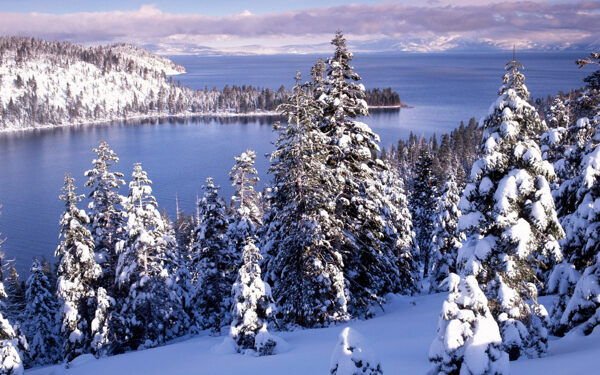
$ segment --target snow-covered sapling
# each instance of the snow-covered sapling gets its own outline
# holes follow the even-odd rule
[[[243,253],[243,263],[239,270],[237,279],[232,288],[233,300],[232,315],[233,319],[230,330],[230,336],[235,342],[238,352],[243,352],[247,350],[253,350],[260,355],[273,355],[277,340],[270,335],[267,328],[269,319],[273,309],[271,293],[269,285],[262,281],[259,262],[263,259],[252,238],[248,236]]]
[[[471,275],[462,277],[452,273],[446,280],[450,292],[446,301],[444,301],[438,327],[437,336],[430,346],[429,357],[434,366],[428,375],[457,375],[461,374],[478,375],[503,375],[509,373],[508,354],[502,350],[502,341],[498,326],[490,312],[487,298],[481,290],[475,277]]]
[[[358,331],[346,326],[340,334],[336,345],[332,353],[330,364],[330,375],[382,375],[383,371],[381,363],[373,351],[369,346],[367,341]]]

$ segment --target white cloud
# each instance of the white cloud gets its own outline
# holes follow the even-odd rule
[[[20,13],[0,13],[0,33],[7,35],[24,35],[86,43],[109,42],[130,42],[153,46],[166,53],[213,49],[234,52],[251,50],[266,53],[317,50],[326,44],[337,29],[343,30],[349,40],[367,49],[382,45],[389,49],[428,50],[441,50],[480,43],[493,44],[502,47],[515,44],[538,48],[551,43],[555,45],[570,45],[580,43],[597,43],[600,30],[600,2],[587,1],[554,3],[539,1],[518,1],[484,2],[476,0],[429,0],[415,6],[413,1],[402,0],[391,3],[368,5],[357,4],[290,11],[256,15],[247,10],[237,14],[219,17],[196,14],[169,14],[152,5],[145,5],[134,11],[93,12],[64,14]]]

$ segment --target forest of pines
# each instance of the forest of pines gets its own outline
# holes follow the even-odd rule
[[[598,70],[585,80],[587,86],[533,106],[519,62],[509,61],[498,96],[481,125],[472,120],[439,140],[411,137],[388,150],[380,150],[379,138],[361,118],[369,114],[365,90],[351,64],[353,58],[340,31],[331,42],[335,48],[332,58],[316,62],[306,83],[299,74],[286,100],[277,107],[285,120],[274,127],[278,137],[270,157],[271,182],[259,193],[254,151],[248,150],[237,157],[229,175],[235,192],[230,202],[225,201],[211,178],[206,180],[195,217],[179,212],[173,220],[160,212],[152,191],[152,181],[140,163],[135,164],[128,178],[115,170],[119,159],[104,140],[95,149],[91,169],[85,172],[85,195],[80,195],[72,176],[66,173],[63,190],[64,212],[60,221],[60,240],[53,263],[35,259],[26,282],[2,259],[0,285],[0,374],[22,374],[23,368],[70,361],[88,352],[98,357],[158,346],[176,338],[206,330],[220,336],[226,326],[237,351],[261,356],[277,354],[280,340],[272,331],[326,326],[351,319],[368,319],[383,306],[389,293],[406,294],[448,292],[439,317],[437,336],[430,347],[431,374],[509,374],[509,361],[522,357],[535,358],[545,355],[549,334],[560,336],[572,330],[587,335],[600,323],[600,223],[600,87]],[[350,357],[334,356],[330,374],[347,375],[359,368],[363,373],[383,374],[382,366],[358,346],[363,339],[349,327],[342,332],[335,353],[351,352]],[[541,305],[538,295],[557,294],[553,307]],[[600,64],[600,55],[593,54],[578,64]],[[89,204],[81,208],[86,195]]]

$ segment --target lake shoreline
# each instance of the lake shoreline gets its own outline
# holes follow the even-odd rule
[[[396,105],[391,105],[377,106],[379,105],[372,106],[368,106],[369,109],[391,109],[414,108],[414,106],[409,105],[405,103],[401,103]]]
[[[216,112],[204,113],[190,113],[139,115],[90,121],[85,121],[51,125],[38,125],[20,128],[10,128],[0,129],[0,134],[5,133],[25,132],[30,131],[80,126],[97,125],[107,125],[119,122],[123,122],[134,121],[138,122],[150,120],[173,119],[179,118],[183,119],[202,118],[235,118],[246,117],[250,118],[269,117],[276,117],[281,115],[277,112],[273,111],[263,111],[259,112],[239,113]]]
[[[85,121],[51,125],[38,125],[21,128],[6,128],[0,129],[0,134],[24,132],[81,126],[98,125],[108,125],[119,122],[121,123],[131,121],[139,122],[152,120],[173,119],[181,118],[182,119],[205,118],[244,118],[281,117],[280,113],[276,111],[256,111],[245,113],[221,112],[193,113],[163,114],[139,115],[90,121]],[[386,106],[369,106],[369,110],[390,109],[413,108],[415,107],[402,103],[398,105]]]

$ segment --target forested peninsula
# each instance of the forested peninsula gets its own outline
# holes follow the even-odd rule
[[[277,115],[276,108],[290,97],[291,92],[282,85],[278,90],[241,85],[196,89],[185,86],[173,78],[186,72],[184,67],[168,59],[131,45],[117,44],[105,46],[87,47],[67,42],[49,42],[39,39],[20,37],[1,37],[0,42],[0,131],[27,129],[41,127],[110,122],[165,117],[212,116],[238,116]],[[398,108],[402,106],[399,95],[390,88],[376,89],[366,90],[366,101],[370,107]]]

